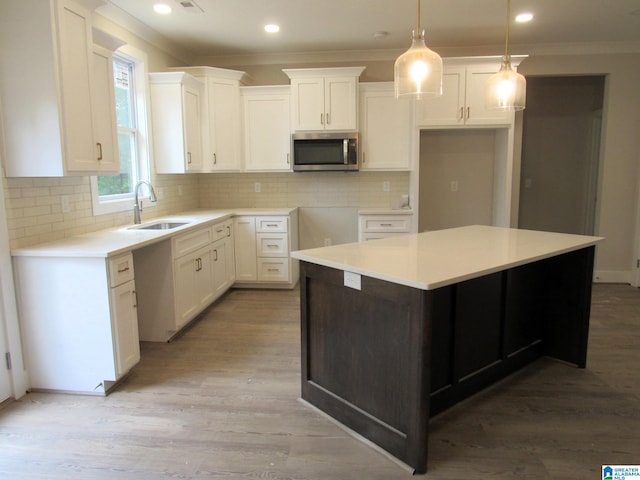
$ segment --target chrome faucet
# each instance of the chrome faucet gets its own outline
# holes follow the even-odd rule
[[[150,182],[145,180],[141,180],[135,185],[134,190],[134,224],[140,224],[141,222],[140,212],[142,211],[142,201],[138,197],[139,189],[142,184],[147,185],[149,190],[149,200],[152,202],[156,202],[157,198],[153,187]]]

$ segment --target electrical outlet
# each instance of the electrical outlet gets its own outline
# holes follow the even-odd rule
[[[332,241],[331,238],[325,238],[324,241],[324,246],[330,246],[332,245]]]
[[[261,191],[261,183],[259,182],[255,182],[254,189],[255,193],[260,193]]]
[[[457,192],[458,190],[458,181],[456,180],[452,181],[451,180],[450,189],[451,187],[451,192]]]
[[[390,182],[388,181],[384,181],[383,184],[383,191],[385,192],[389,192],[390,190]]]

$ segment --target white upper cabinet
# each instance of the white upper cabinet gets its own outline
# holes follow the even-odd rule
[[[106,57],[96,58],[93,47],[91,20],[91,9],[101,2],[96,1],[50,0],[0,1],[0,29],[7,40],[0,44],[0,96],[5,134],[5,159],[6,175],[10,177],[54,176],[118,173],[117,147],[114,143],[115,113],[112,117],[108,106],[95,100],[105,101],[105,95],[112,99],[113,77],[102,78],[110,72],[105,64]],[[103,116],[106,111],[109,118]]]
[[[443,88],[443,96],[435,98],[417,101],[416,116],[417,125],[421,127],[502,125],[507,126],[513,123],[514,117],[513,112],[498,110],[487,110],[484,104],[486,80],[500,69],[500,60],[483,58],[478,59],[467,58],[444,59]],[[513,62],[514,68],[520,62],[517,58]]]
[[[210,67],[186,67],[182,69],[204,83],[202,136],[203,142],[203,172],[225,172],[240,171],[242,165],[240,84],[246,72]]]
[[[357,102],[358,79],[365,67],[349,67],[347,68],[308,69],[287,69],[282,71],[291,79],[291,98],[292,126],[294,131],[341,131],[358,130]]]
[[[362,83],[360,87],[360,105],[361,123],[360,134],[361,170],[409,170],[411,166],[411,128],[412,102],[404,98],[396,99],[392,82]]]
[[[94,44],[93,51],[93,65],[94,73],[92,89],[93,123],[99,163],[101,172],[119,172],[118,139],[115,96],[113,81],[114,77],[113,68],[113,55],[111,50]]]
[[[164,174],[177,173],[199,172],[203,170],[202,140],[202,101],[204,86],[201,81],[184,72],[162,72],[149,74],[150,84],[154,155],[156,172]]]
[[[241,87],[241,94],[243,109],[244,154],[244,170],[249,171],[291,171],[290,154],[291,150],[290,119],[290,86],[267,86],[265,87]]]

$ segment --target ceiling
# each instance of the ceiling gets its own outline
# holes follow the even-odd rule
[[[182,7],[183,0],[108,0],[108,4],[97,11],[111,20],[141,22],[194,57],[214,57],[356,50],[403,50],[409,47],[411,32],[417,25],[417,0],[185,0],[196,3],[191,7]],[[526,24],[511,23],[510,43],[514,54],[529,54],[561,48],[577,53],[594,51],[640,52],[640,0],[512,0],[512,14],[528,11],[535,15],[534,20]],[[426,29],[426,44],[434,50],[486,48],[499,55],[504,49],[506,14],[506,0],[422,0],[422,27]],[[152,6],[160,1],[169,4],[173,11],[165,16],[155,14]],[[267,34],[262,27],[267,23],[278,23],[282,29],[276,34]],[[375,38],[375,32],[388,32],[386,36]]]

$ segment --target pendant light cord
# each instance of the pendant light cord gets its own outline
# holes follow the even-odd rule
[[[417,32],[416,32],[418,36],[422,36],[421,29],[421,0],[417,0],[418,6],[417,25]]]
[[[509,41],[510,25],[509,27],[510,22],[511,0],[507,0],[507,8],[506,29],[505,54],[505,60],[509,60]]]

